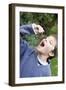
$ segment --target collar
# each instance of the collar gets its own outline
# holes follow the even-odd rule
[[[48,62],[42,60],[42,58],[41,60],[39,56],[37,56],[38,60],[41,65],[48,65]]]

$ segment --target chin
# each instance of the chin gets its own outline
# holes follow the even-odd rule
[[[44,53],[42,51],[42,47],[41,49],[38,45],[38,47],[36,47],[38,53]]]

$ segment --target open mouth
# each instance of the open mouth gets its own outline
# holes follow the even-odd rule
[[[41,42],[40,46],[44,47],[45,43],[44,45],[44,42]]]

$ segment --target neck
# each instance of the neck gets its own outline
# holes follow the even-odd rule
[[[47,57],[47,55],[39,54],[38,53],[39,58],[43,61],[47,62],[48,55]]]

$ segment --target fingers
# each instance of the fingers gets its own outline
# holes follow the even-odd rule
[[[42,33],[45,32],[43,28],[44,27],[42,27],[39,25],[36,26],[38,30],[37,29],[38,33]]]
[[[32,26],[35,34],[44,33],[45,32],[42,26],[38,25],[34,23],[33,22]]]

